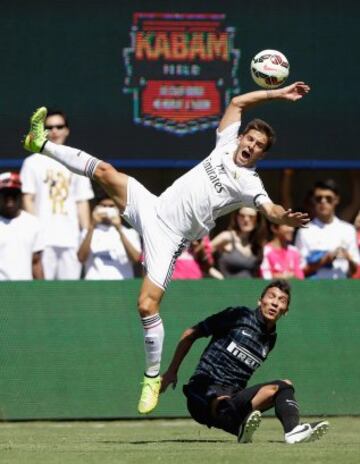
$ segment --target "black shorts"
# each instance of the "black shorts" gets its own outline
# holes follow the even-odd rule
[[[189,383],[182,388],[187,399],[187,407],[192,418],[199,423],[212,427],[219,428],[237,436],[240,426],[251,411],[251,400],[262,387],[266,385],[271,384],[276,381],[259,384],[243,389],[236,389],[216,384],[214,384],[212,380],[205,376],[198,376],[191,379]],[[211,404],[213,399],[221,396],[230,396],[229,400],[224,400],[219,403],[218,413],[216,417],[212,415],[211,408]]]

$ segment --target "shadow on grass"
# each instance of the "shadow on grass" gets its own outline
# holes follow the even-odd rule
[[[228,440],[206,439],[164,439],[162,440],[148,440],[136,441],[106,440],[102,440],[101,443],[106,444],[120,444],[141,445],[147,444],[168,443],[226,443],[230,441]]]

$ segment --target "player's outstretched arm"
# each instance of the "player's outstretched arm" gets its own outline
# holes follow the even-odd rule
[[[161,387],[160,391],[161,393],[165,392],[169,385],[172,384],[174,390],[177,383],[177,374],[181,364],[183,360],[187,354],[195,340],[201,337],[200,331],[195,327],[188,329],[184,331],[176,348],[171,362],[166,372],[162,376]]]
[[[285,224],[293,227],[306,228],[308,223],[309,223],[310,219],[307,213],[294,212],[290,209],[286,210],[280,205],[275,204],[271,203],[265,203],[259,207],[260,212],[271,222],[278,224]]]
[[[218,129],[221,131],[231,124],[240,121],[242,116],[242,112],[247,109],[269,100],[281,100],[296,101],[300,99],[310,91],[310,87],[302,81],[299,81],[282,88],[269,90],[260,90],[243,94],[233,97],[222,118]]]

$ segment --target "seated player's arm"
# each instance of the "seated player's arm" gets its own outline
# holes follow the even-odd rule
[[[172,359],[170,364],[166,372],[162,376],[161,392],[165,392],[167,388],[170,384],[173,384],[173,388],[175,388],[177,381],[177,373],[183,360],[187,354],[195,340],[203,336],[204,336],[197,327],[193,327],[187,329],[184,331],[176,348]]]
[[[220,132],[230,125],[241,120],[241,116],[243,111],[256,105],[268,100],[279,99],[283,99],[291,101],[295,101],[301,98],[310,91],[310,87],[303,82],[296,82],[288,86],[279,89],[267,90],[260,90],[233,97],[224,114],[219,126],[219,130]]]
[[[259,208],[260,212],[271,222],[278,224],[285,224],[294,227],[298,227],[302,228],[306,226],[310,220],[308,213],[294,212],[290,209],[286,210],[280,205],[275,204],[270,202],[267,202],[260,205]]]

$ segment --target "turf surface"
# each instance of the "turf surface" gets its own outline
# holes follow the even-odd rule
[[[230,435],[220,431],[203,427],[190,420],[156,420],[105,422],[51,422],[5,423],[0,424],[0,464],[7,464],[84,464],[163,463],[170,464],[203,463],[210,464],[243,463],[265,464],[273,463],[280,464],[325,463],[358,464],[360,460],[360,418],[346,417],[330,418],[330,432],[320,440],[312,443],[285,446],[280,425],[275,419],[265,418],[255,436],[253,444],[238,445]]]

